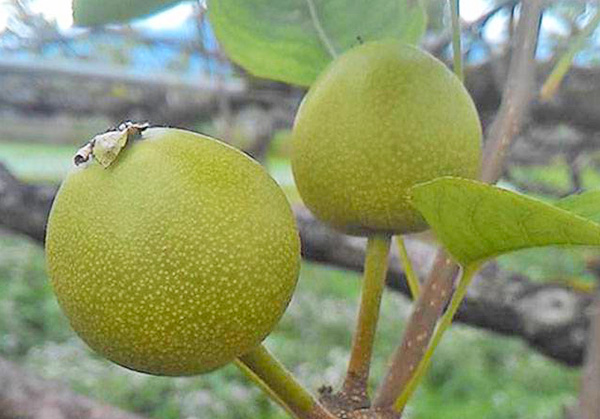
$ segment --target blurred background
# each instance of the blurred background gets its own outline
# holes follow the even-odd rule
[[[129,119],[186,128],[216,136],[241,148],[265,165],[296,207],[306,249],[299,289],[279,326],[265,343],[312,391],[325,384],[338,386],[345,371],[360,290],[361,240],[342,237],[320,225],[301,209],[288,162],[289,136],[294,113],[304,92],[302,88],[255,78],[228,60],[215,38],[206,17],[206,4],[188,1],[126,25],[111,25],[92,29],[73,27],[70,0],[0,0],[0,418],[26,417],[3,409],[2,398],[16,397],[8,381],[38,384],[38,397],[57,380],[79,394],[150,418],[285,418],[285,414],[231,366],[201,377],[173,379],[147,376],[122,369],[95,355],[72,333],[51,292],[44,269],[43,224],[56,187],[68,171],[75,151],[94,135]],[[586,262],[595,252],[583,249],[545,249],[519,252],[491,263],[459,316],[461,321],[443,340],[426,380],[407,409],[406,418],[465,419],[565,418],[565,409],[577,399],[588,322],[585,314],[597,289],[597,276]],[[539,100],[537,92],[554,63],[599,10],[596,1],[546,1],[536,53],[536,98],[505,166],[501,185],[550,200],[600,186],[600,32],[596,31],[586,39],[558,92],[548,100]],[[463,0],[461,4],[467,84],[487,128],[497,111],[504,88],[515,19],[520,9],[519,1]],[[396,268],[390,291],[385,296],[376,345],[373,384],[381,378],[388,357],[399,342],[410,307],[400,269]],[[449,22],[446,1],[427,0],[428,25],[422,46],[443,60],[451,61]],[[417,236],[408,248],[424,272],[430,250]]]

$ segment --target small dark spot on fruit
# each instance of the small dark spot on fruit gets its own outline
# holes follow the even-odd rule
[[[85,162],[87,159],[81,155],[77,154],[74,158],[74,163],[75,165],[79,165]]]

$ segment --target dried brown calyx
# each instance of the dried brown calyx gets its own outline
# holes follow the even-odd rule
[[[139,138],[141,133],[150,126],[149,123],[137,123],[130,121],[125,121],[119,125],[116,129],[97,135],[81,148],[78,151],[74,157],[74,165],[79,166],[88,162],[92,157],[105,168],[109,167],[116,159],[123,148],[127,145],[128,141],[134,140]]]

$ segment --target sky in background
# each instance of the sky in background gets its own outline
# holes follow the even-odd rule
[[[193,12],[193,0],[179,4],[159,14],[135,22],[133,26],[142,30],[178,33],[177,29],[183,27],[183,24]],[[72,26],[72,19],[71,0],[32,0],[31,5],[34,12],[40,13],[50,20],[56,20],[61,30],[68,32]],[[508,17],[506,12],[502,12],[493,17],[485,27],[484,36],[485,40],[491,44],[503,42],[506,35],[505,29]],[[462,0],[460,4],[461,16],[467,22],[475,20],[491,8],[490,2],[486,0]],[[568,30],[559,20],[546,13],[542,23],[542,30],[544,34],[567,35]],[[9,9],[8,0],[0,0],[0,33],[6,25]],[[600,42],[597,35],[594,40],[596,45]]]
[[[49,20],[55,20],[60,28],[64,30],[72,27],[72,8],[71,4],[72,0],[35,0],[31,2],[31,8],[33,12],[42,14]],[[144,27],[156,29],[174,29],[187,19],[192,12],[192,2],[184,2],[173,7],[166,11],[147,19],[138,24]],[[7,11],[8,7],[6,1],[0,0],[0,31],[5,27],[8,16]]]
[[[42,14],[51,20],[55,20],[61,29],[66,29],[72,26],[71,5],[71,0],[34,0],[31,4],[34,12]],[[188,2],[177,5],[168,10],[143,21],[140,25],[148,28],[165,29],[175,28],[188,17],[192,12],[192,3]],[[489,7],[488,2],[484,0],[461,0],[461,16],[466,21],[470,21],[474,20],[483,14]],[[6,25],[7,15],[7,2],[4,0],[0,0],[0,31]]]

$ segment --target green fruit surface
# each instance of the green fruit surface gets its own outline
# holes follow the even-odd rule
[[[298,276],[300,257],[300,242],[292,212],[281,190],[260,165],[242,153],[214,139],[182,130],[163,128],[151,128],[144,131],[141,139],[126,147],[111,166],[105,170],[95,160],[85,167],[74,169],[63,183],[53,205],[48,224],[46,245],[48,269],[56,295],[74,330],[94,349],[113,361],[130,369],[160,375],[191,375],[215,369],[253,348],[273,329],[290,301]]]
[[[293,137],[292,166],[295,180],[303,201],[316,216],[338,229],[351,234],[366,235],[376,232],[386,232],[395,234],[415,232],[426,228],[425,221],[409,202],[408,190],[415,184],[443,176],[476,178],[480,169],[481,127],[475,106],[460,81],[438,60],[417,48],[395,41],[379,41],[358,46],[336,59],[310,88],[299,109],[294,126]]]

